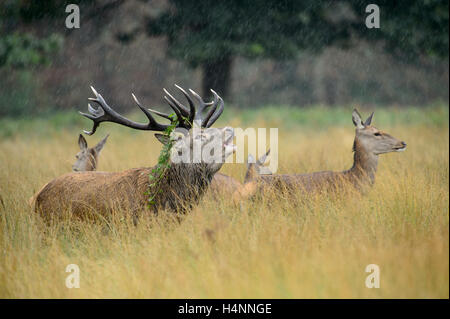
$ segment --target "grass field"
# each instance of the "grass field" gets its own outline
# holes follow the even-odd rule
[[[174,222],[168,214],[142,218],[136,227],[129,219],[118,218],[93,224],[67,220],[48,228],[28,207],[28,198],[46,182],[69,171],[77,150],[77,136],[82,128],[90,128],[90,122],[65,115],[56,115],[46,119],[28,120],[0,120],[0,298],[449,298],[449,147],[448,106],[430,108],[380,109],[375,112],[373,124],[408,143],[406,152],[381,155],[375,186],[365,195],[350,191],[336,196],[310,196],[293,203],[286,200],[246,202],[237,210],[226,197],[218,203],[206,197],[181,223]],[[351,108],[297,110],[273,107],[262,110],[242,112],[227,110],[218,126],[225,124],[237,127],[279,127],[279,173],[310,172],[320,170],[342,170],[351,167],[354,129],[351,119]],[[151,132],[139,132],[112,125],[102,125],[95,136],[86,138],[90,144],[98,142],[107,132],[112,134],[101,155],[99,170],[114,171],[156,164],[161,147]],[[80,269],[81,286],[78,290],[65,288],[67,264],[77,264]],[[380,289],[368,289],[365,285],[366,275],[365,266],[376,263],[380,268]],[[226,164],[221,171],[242,181],[246,169],[244,164]],[[368,115],[368,110],[362,110],[363,117]]]

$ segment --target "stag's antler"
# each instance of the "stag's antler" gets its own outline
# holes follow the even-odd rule
[[[222,99],[217,93],[212,90],[214,97],[214,101],[207,103],[196,93],[190,89],[190,91],[199,102],[199,110],[197,112],[193,101],[189,94],[182,88],[177,85],[175,85],[183,94],[186,98],[189,104],[189,108],[183,105],[177,100],[164,88],[166,95],[164,98],[175,113],[177,118],[165,113],[143,107],[134,94],[132,96],[137,105],[147,117],[149,122],[145,124],[132,121],[119,114],[107,104],[103,97],[92,87],[91,88],[96,97],[88,99],[96,103],[101,107],[95,108],[88,104],[89,113],[79,113],[95,122],[91,131],[84,131],[84,133],[90,135],[94,134],[101,122],[112,122],[136,129],[142,130],[161,131],[165,131],[170,125],[158,123],[154,118],[151,113],[153,113],[157,115],[170,120],[172,124],[177,120],[177,127],[188,129],[192,127],[194,121],[201,120],[201,127],[210,127],[217,119],[223,111],[224,104]],[[214,106],[203,119],[201,115],[202,111],[208,106]],[[215,112],[218,107],[218,112]]]
[[[134,122],[124,117],[115,111],[109,106],[101,95],[91,86],[91,88],[96,97],[94,98],[89,98],[89,100],[94,102],[98,104],[100,108],[95,108],[88,104],[88,109],[91,114],[80,112],[82,115],[92,120],[94,123],[92,130],[88,131],[84,130],[84,134],[90,135],[94,134],[97,128],[101,122],[112,122],[136,129],[143,130],[163,131],[169,126],[158,123],[153,117],[150,112],[141,106],[139,102],[133,94],[133,97],[141,110],[142,110],[147,117],[149,121],[147,124]]]
[[[210,89],[214,96],[214,100],[210,102],[205,102],[200,95],[191,89],[188,90],[192,94],[199,104],[196,111],[195,110],[194,104],[189,94],[183,89],[177,85],[175,85],[183,94],[186,98],[188,102],[190,107],[189,113],[187,107],[183,105],[179,102],[169,93],[164,88],[164,92],[168,95],[164,97],[165,99],[174,110],[174,106],[179,109],[181,114],[189,114],[188,123],[184,123],[191,128],[194,122],[199,126],[205,128],[211,127],[222,113],[224,109],[224,104],[223,100],[215,91]],[[169,118],[169,115],[152,109],[147,109],[150,111],[160,116],[165,118]],[[207,114],[203,116],[203,111],[207,108],[212,106],[212,107]]]

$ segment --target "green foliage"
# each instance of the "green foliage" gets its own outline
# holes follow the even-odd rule
[[[0,2],[0,68],[4,67],[11,68],[27,68],[44,64],[49,64],[51,60],[51,55],[59,50],[63,44],[64,21],[67,15],[65,9],[69,2],[59,0],[47,1],[27,1],[5,0]],[[74,0],[69,3],[90,5],[96,1],[93,0]]]
[[[298,127],[321,129],[326,129],[337,126],[344,127],[352,126],[351,117],[352,106],[329,107],[315,106],[304,108],[282,105],[269,105],[257,109],[229,106],[219,119],[216,126],[219,127],[233,123],[232,126],[245,128],[256,123],[262,127],[277,127],[281,130],[287,130]],[[0,117],[0,138],[13,138],[23,136],[41,136],[58,135],[63,130],[67,130],[76,136],[81,128],[90,126],[92,122],[73,111],[68,112],[43,112],[40,117],[13,118],[9,117]],[[384,128],[402,125],[420,125],[432,127],[445,127],[449,125],[449,109],[447,103],[402,108],[384,107],[378,107],[359,109],[363,116],[375,110],[374,121],[375,125]],[[135,130],[129,130],[118,125],[105,123],[111,133],[115,132],[120,135],[137,134]],[[138,119],[140,113],[127,115],[127,117]],[[163,147],[161,154],[167,154]],[[167,160],[161,157],[162,163]]]
[[[170,167],[170,151],[173,145],[173,142],[170,138],[171,134],[177,126],[178,122],[174,113],[169,116],[174,119],[164,132],[164,133],[168,138],[168,143],[164,144],[162,149],[158,158],[158,162],[151,172],[149,176],[150,182],[148,191],[145,195],[149,196],[148,201],[148,206],[150,207],[155,204],[155,198],[162,190],[158,188],[161,181],[167,171]]]
[[[32,72],[27,70],[22,69],[14,71],[5,68],[0,71],[0,117],[30,117],[48,110],[52,107],[51,106],[48,100],[48,96],[42,91],[39,84],[35,79]]]
[[[51,54],[59,50],[62,46],[63,40],[62,36],[55,33],[45,38],[38,38],[28,33],[19,33],[17,32],[0,38],[0,66],[12,68],[25,68],[36,65],[49,64],[51,60]]]

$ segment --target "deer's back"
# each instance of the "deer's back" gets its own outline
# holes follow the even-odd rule
[[[269,175],[262,175],[255,181],[262,187],[272,187],[279,190],[285,189],[286,190],[299,190],[307,192],[312,192],[320,190],[333,190],[344,181],[344,176],[341,172],[324,171],[320,172],[317,172],[305,174],[291,174]]]
[[[220,173],[216,173],[213,178],[210,185],[210,190],[214,196],[231,196],[234,192],[242,187],[242,183],[241,183],[232,177]]]
[[[68,211],[75,215],[82,215],[89,212],[104,213],[114,209],[122,209],[132,212],[145,207],[145,193],[148,188],[149,182],[148,176],[151,172],[151,168],[138,168],[129,170],[122,172],[74,172],[63,175],[51,181],[37,194],[36,199],[35,210],[47,217],[56,214],[60,215]]]

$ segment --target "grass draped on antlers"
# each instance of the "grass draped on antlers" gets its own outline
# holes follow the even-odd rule
[[[172,133],[178,125],[179,121],[174,112],[168,116],[172,119],[172,123],[168,126],[164,132],[164,135],[168,136],[168,143],[164,144],[159,156],[157,165],[154,167],[149,175],[150,182],[149,187],[145,195],[149,196],[148,201],[148,208],[155,204],[155,197],[163,191],[159,187],[160,183],[165,174],[170,167],[170,151],[173,145],[173,142],[170,137]],[[187,121],[187,119],[183,117],[184,120]]]

